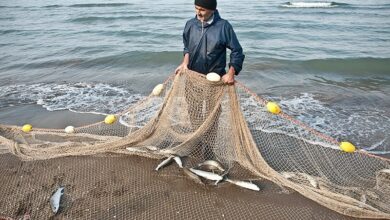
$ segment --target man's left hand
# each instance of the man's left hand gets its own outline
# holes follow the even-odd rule
[[[222,76],[222,79],[224,83],[229,84],[234,84],[234,75],[226,74]]]
[[[227,73],[224,75],[222,77],[223,82],[227,84],[234,84],[235,80],[235,71],[233,67],[230,67],[228,73]]]

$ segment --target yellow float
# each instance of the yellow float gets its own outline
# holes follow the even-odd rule
[[[30,124],[25,124],[24,126],[23,124],[22,131],[25,132],[26,132],[26,133],[31,131],[32,129],[32,125]]]
[[[279,105],[274,102],[268,102],[266,106],[268,111],[274,114],[279,114],[281,111],[281,107],[280,109]]]
[[[341,142],[339,146],[341,150],[348,153],[352,153],[355,152],[356,148],[352,143],[348,142]]]
[[[114,115],[107,115],[104,121],[106,124],[113,124],[116,120],[116,116]]]

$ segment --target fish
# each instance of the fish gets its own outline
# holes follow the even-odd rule
[[[141,152],[146,153],[146,151],[138,148],[129,147],[125,149],[131,152]]]
[[[149,150],[154,151],[158,151],[156,150],[160,149],[155,146],[145,146],[145,148],[147,148]]]
[[[158,149],[157,147],[153,146],[145,146],[141,147],[127,147],[126,149],[129,151],[134,152],[138,152],[147,153],[149,151],[157,151]]]
[[[295,177],[295,174],[292,172],[281,172],[281,175],[287,179],[289,179]]]
[[[171,155],[176,153],[170,149],[161,149],[159,152],[162,154],[167,155]]]
[[[203,185],[204,185],[203,181],[198,177],[200,176],[198,176],[192,172],[187,168],[183,168],[184,173],[193,180],[197,183]]]
[[[250,182],[248,182],[236,180],[228,179],[227,177],[226,181],[236,185],[244,188],[249,189],[256,191],[260,191],[260,188],[256,185]]]
[[[183,168],[183,165],[181,160],[179,156],[174,156],[174,158],[173,158],[180,168]]]
[[[390,169],[383,169],[378,172],[390,174]]]
[[[223,177],[219,175],[214,173],[201,170],[197,170],[197,169],[190,168],[189,170],[195,174],[206,179],[216,181],[220,181],[224,178]]]
[[[215,185],[216,185],[225,179],[226,179],[226,177],[228,173],[227,171],[225,172],[221,175],[222,177],[222,179],[221,180],[217,180],[215,183]]]
[[[311,185],[315,188],[319,188],[319,186],[317,180],[315,179],[311,176],[307,174],[303,175],[305,176]]]
[[[166,165],[171,162],[174,157],[175,156],[169,156],[168,158],[163,161],[159,164],[158,165],[155,170],[157,171],[162,167]]]
[[[225,172],[225,170],[222,165],[218,161],[212,160],[207,160],[203,162],[198,164],[197,167],[203,167],[209,170],[213,170],[217,169],[221,171],[221,172]]]
[[[55,213],[55,215],[58,211],[60,206],[60,202],[61,198],[64,193],[64,187],[59,187],[56,191],[52,196],[50,199],[50,203],[53,213]]]
[[[366,204],[367,200],[366,195],[364,194],[362,194],[360,200],[362,203]]]

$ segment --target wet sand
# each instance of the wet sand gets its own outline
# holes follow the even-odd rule
[[[352,219],[325,208],[293,191],[289,193],[272,183],[264,180],[254,181],[261,187],[261,191],[257,192],[237,187],[227,183],[223,183],[217,186],[200,186],[187,177],[177,166],[171,165],[158,172],[153,171],[159,161],[143,157],[111,154],[88,156],[67,157],[31,162],[23,161],[11,154],[0,154],[0,216],[18,218],[26,214],[35,219]],[[30,123],[37,127],[46,128],[63,128],[69,125],[79,126],[103,120],[103,116],[90,114],[79,114],[68,111],[60,111],[50,112],[37,105],[0,109],[0,123],[19,125]],[[65,186],[65,193],[59,213],[55,215],[50,211],[49,198],[58,186]]]
[[[228,183],[223,183],[217,186],[203,186],[191,181],[174,163],[158,172],[153,170],[159,161],[142,157],[111,154],[87,156],[68,157],[30,162],[23,162],[13,155],[4,154],[0,156],[0,186],[0,211],[0,216],[17,218],[27,214],[34,219],[352,219],[329,210],[303,197],[296,192],[284,193],[281,188],[265,180],[254,181],[263,189],[257,192],[237,187]],[[50,211],[49,198],[58,186],[65,186],[65,192],[60,210],[56,216]]]

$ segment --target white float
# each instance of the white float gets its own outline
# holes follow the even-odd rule
[[[155,86],[152,92],[153,95],[155,96],[159,96],[163,90],[164,89],[164,85],[163,84],[159,84]]]
[[[73,126],[68,126],[64,129],[66,133],[71,134],[69,133],[74,133],[74,131],[75,131]]]
[[[221,80],[221,76],[219,74],[212,72],[210,74],[209,72],[206,76],[206,79],[213,82],[217,82]]]

